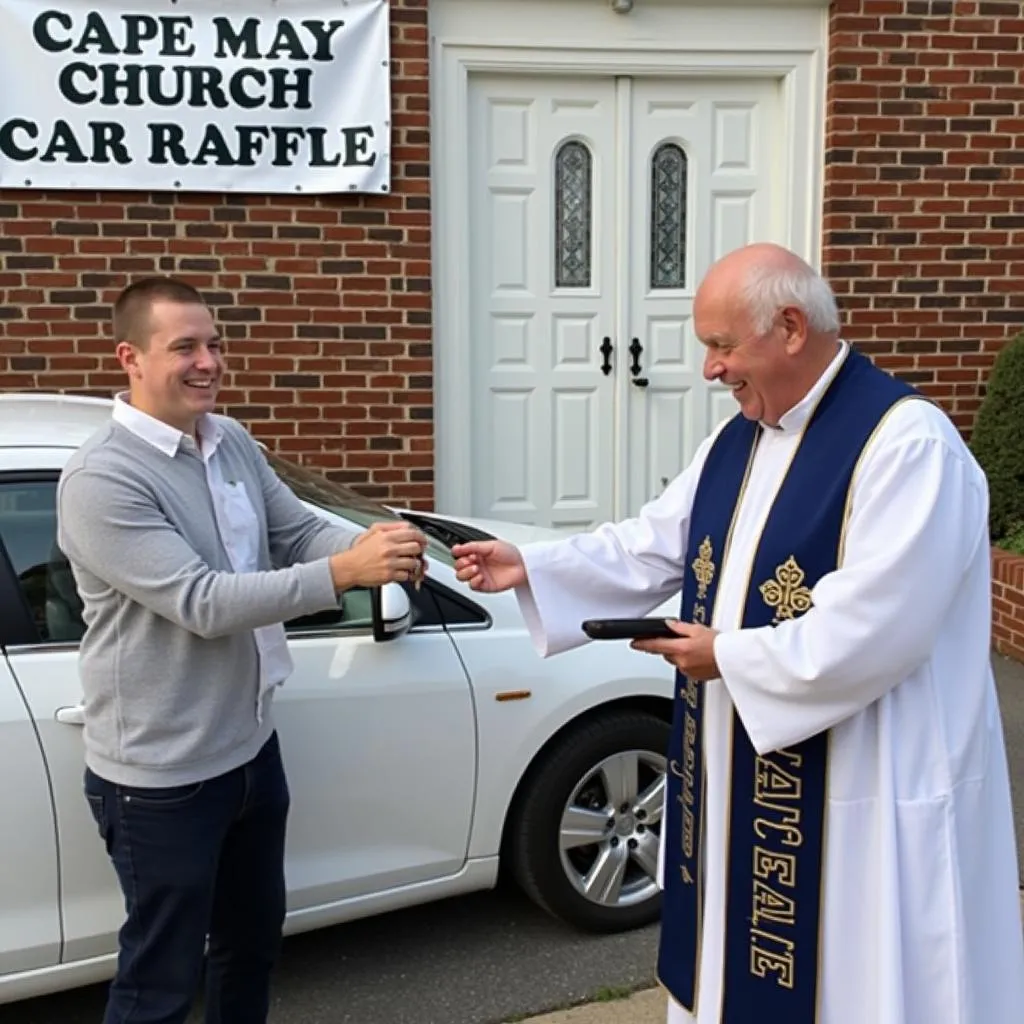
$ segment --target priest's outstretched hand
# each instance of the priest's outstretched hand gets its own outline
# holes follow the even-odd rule
[[[719,631],[698,624],[688,623],[669,619],[668,624],[678,636],[674,639],[639,639],[631,641],[630,646],[635,650],[659,655],[690,679],[704,681],[719,678],[721,674],[715,659],[714,641]]]
[[[474,590],[490,593],[501,592],[526,583],[527,577],[524,561],[518,549],[505,541],[477,541],[454,545],[451,550],[456,559],[455,567],[457,579],[466,583]]]

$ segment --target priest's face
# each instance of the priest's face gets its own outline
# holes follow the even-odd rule
[[[775,425],[793,404],[791,372],[786,344],[789,332],[785,311],[779,311],[766,330],[759,330],[745,309],[732,297],[698,293],[694,308],[694,324],[697,335],[705,347],[704,375],[707,380],[721,383],[730,389],[745,417]]]

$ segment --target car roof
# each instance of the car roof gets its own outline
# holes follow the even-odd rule
[[[111,417],[113,406],[113,399],[86,396],[39,392],[35,393],[0,393],[0,447],[44,447],[77,448]]]

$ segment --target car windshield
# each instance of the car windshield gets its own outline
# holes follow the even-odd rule
[[[403,518],[385,506],[356,492],[345,485],[334,482],[317,472],[305,468],[264,449],[264,454],[270,466],[282,480],[301,500],[342,517],[360,526],[367,528],[377,521],[395,521]],[[453,566],[454,560],[447,546],[425,529],[428,536],[427,558]]]

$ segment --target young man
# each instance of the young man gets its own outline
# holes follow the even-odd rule
[[[134,283],[119,296],[112,315],[117,357],[128,376],[128,391],[117,396],[112,417],[69,461],[58,487],[58,541],[70,562],[84,605],[86,628],[79,657],[85,709],[86,795],[122,887],[126,908],[115,978],[110,989],[104,1024],[184,1024],[195,992],[209,938],[205,1017],[209,1024],[260,1024],[268,1013],[270,975],[279,947],[285,910],[284,851],[289,794],[272,717],[272,695],[292,669],[282,621],[334,607],[345,589],[411,579],[421,567],[426,538],[406,524],[380,525],[359,535],[329,525],[308,511],[271,471],[255,441],[239,423],[213,412],[224,369],[220,338],[210,311],[196,290],[172,279],[154,278]]]
[[[497,541],[456,547],[458,577],[483,592],[515,588],[540,653],[553,654],[585,642],[579,623],[586,618],[642,616],[682,589],[681,611],[674,638],[633,641],[634,648],[660,656],[677,669],[676,711],[662,827],[664,898],[658,974],[670,995],[669,1024],[936,1024],[1012,1024],[1024,1020],[1024,952],[1017,896],[1018,872],[1006,759],[990,661],[990,559],[986,479],[945,414],[841,343],[835,302],[825,282],[795,254],[761,243],[730,253],[712,268],[698,290],[694,310],[695,332],[706,348],[704,375],[731,388],[740,408],[698,451],[691,465],[634,519],[522,552]]]

